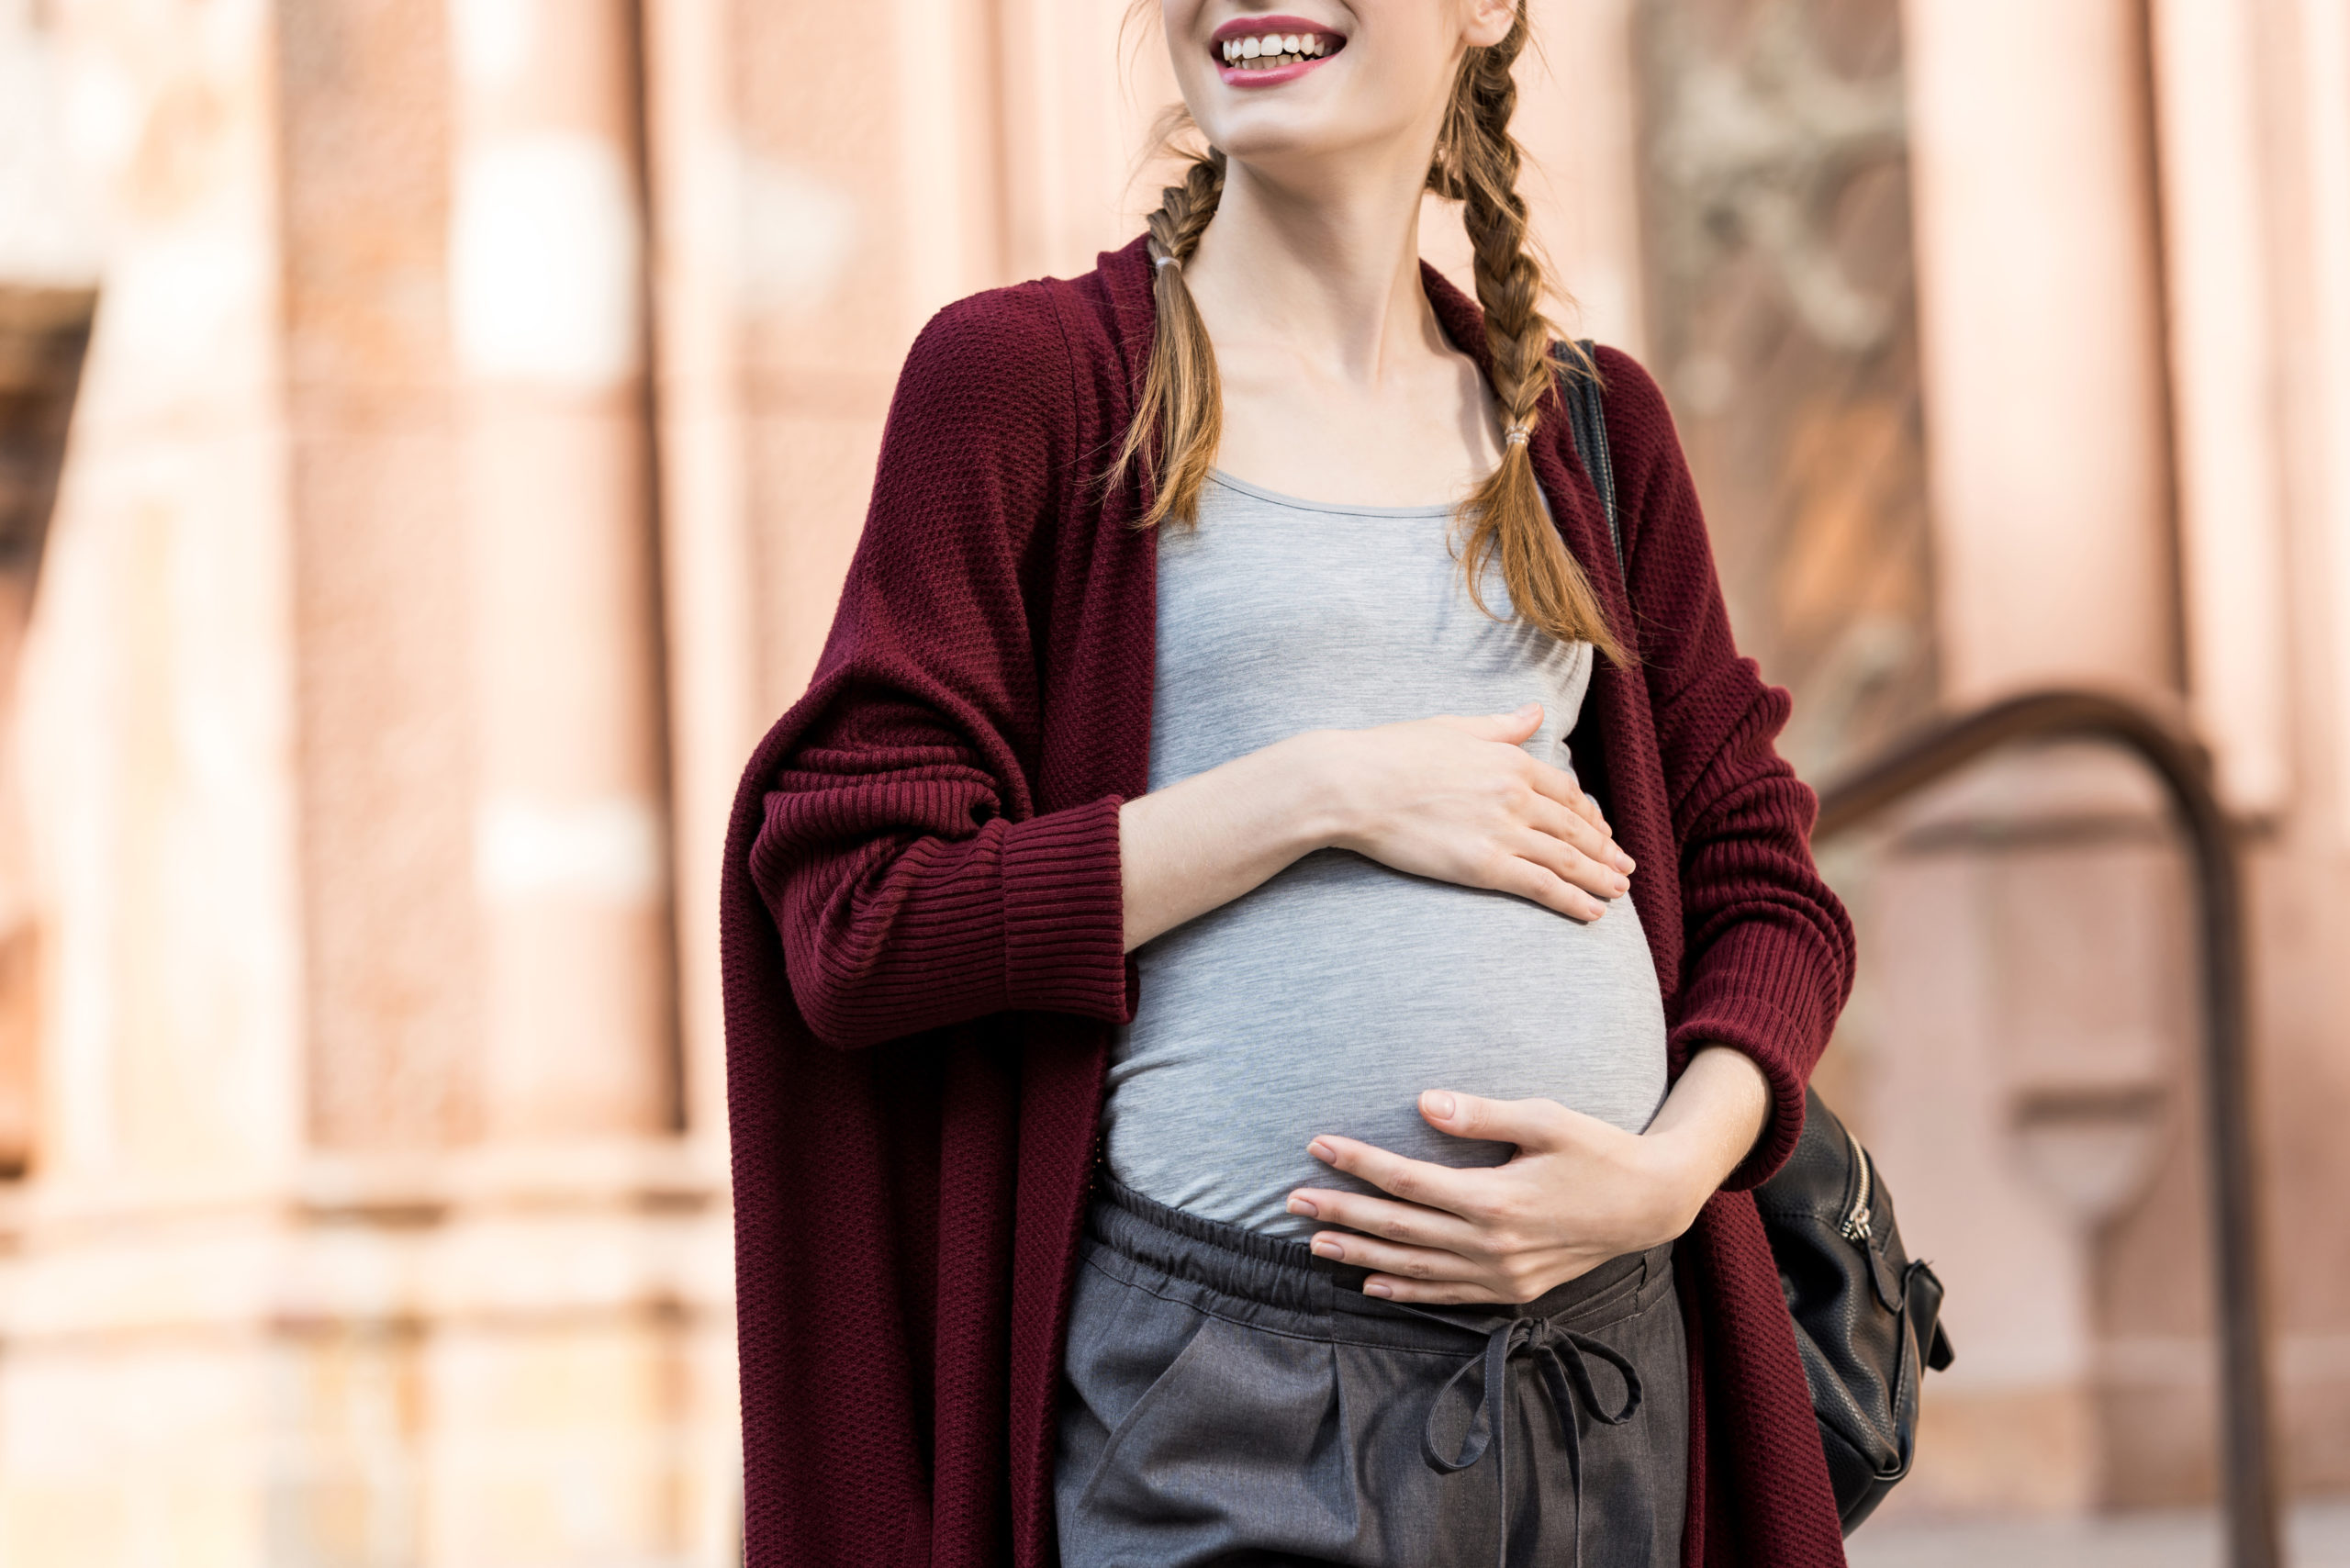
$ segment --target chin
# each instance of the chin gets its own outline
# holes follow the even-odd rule
[[[1188,17],[1167,16],[1175,72],[1194,121],[1211,142],[1234,159],[1266,169],[1413,135],[1424,111],[1449,93],[1459,38],[1442,26],[1443,8],[1428,0],[1395,0],[1337,7],[1322,0],[1295,0],[1295,6],[1242,13],[1214,1]]]

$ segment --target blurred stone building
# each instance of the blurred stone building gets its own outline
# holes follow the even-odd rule
[[[713,925],[719,833],[739,762],[811,669],[857,527],[895,365],[929,311],[978,287],[1088,266],[1150,200],[1145,128],[1170,94],[1156,36],[1113,0],[0,0],[0,1560],[14,1564],[721,1564],[738,1550],[730,1257]],[[1711,512],[1740,639],[1799,700],[1790,754],[1823,779],[1929,715],[2049,682],[2100,685],[2187,714],[2207,738],[2249,847],[2282,1421],[2297,1487],[2350,1489],[2350,0],[1533,0],[1544,42],[1520,110],[1540,232],[1587,331],[1643,354],[1672,395]],[[1961,1363],[1930,1390],[1925,1454],[1894,1511],[2087,1510],[2208,1497],[2212,1399],[2185,881],[2151,792],[2114,758],[2058,750],[1990,767],[1831,856],[1863,928],[1866,975],[1821,1081],[1877,1148],[1913,1243],[1942,1268]],[[1428,253],[1463,271],[1456,225],[1431,207]]]

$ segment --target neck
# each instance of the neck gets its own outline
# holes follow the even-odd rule
[[[1420,282],[1418,221],[1426,165],[1425,157],[1410,167],[1392,157],[1378,164],[1321,161],[1311,171],[1276,171],[1231,162],[1219,207],[1185,269],[1186,280],[1222,355],[1245,344],[1293,357],[1325,375],[1375,386],[1404,357],[1423,357],[1443,341]]]

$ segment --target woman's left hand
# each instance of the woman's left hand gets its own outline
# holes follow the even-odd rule
[[[1609,1260],[1678,1238],[1752,1145],[1771,1100],[1765,1081],[1750,1058],[1724,1047],[1699,1051],[1646,1133],[1636,1135],[1546,1099],[1500,1101],[1435,1090],[1420,1097],[1420,1112],[1433,1127],[1453,1137],[1516,1144],[1517,1154],[1500,1166],[1461,1169],[1411,1159],[1356,1140],[1325,1134],[1309,1146],[1315,1157],[1382,1190],[1388,1197],[1303,1187],[1290,1196],[1289,1212],[1348,1228],[1317,1233],[1311,1243],[1316,1255],[1375,1271],[1363,1287],[1367,1294],[1422,1305],[1515,1304],[1530,1301]]]

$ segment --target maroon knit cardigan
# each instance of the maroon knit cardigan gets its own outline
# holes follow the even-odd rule
[[[890,410],[867,521],[814,680],[751,758],[733,810],[723,875],[722,929],[749,1560],[753,1567],[1053,1564],[1051,1471],[1060,1357],[1109,1042],[1139,994],[1123,949],[1118,804],[1147,790],[1156,599],[1154,534],[1134,529],[1138,489],[1103,493],[1097,480],[1128,420],[1154,331],[1149,265],[1138,241],[1079,279],[1035,282],[971,297],[939,313],[911,350]],[[1816,800],[1772,749],[1789,701],[1735,651],[1698,503],[1659,389],[1634,361],[1600,352],[1630,587],[1627,604],[1598,504],[1553,398],[1531,447],[1554,517],[1639,665],[1595,673],[1576,745],[1637,870],[1630,890],[1651,943],[1676,1073],[1695,1045],[1728,1042],[1761,1063],[1776,1099],[1762,1144],[1678,1248],[1692,1350],[1691,1488],[1685,1564],[1807,1568],[1843,1563],[1837,1515],[1788,1315],[1749,1188],[1781,1164],[1799,1132],[1803,1087],[1849,989],[1851,929],[1807,846]],[[1426,289],[1454,344],[1488,363],[1477,307],[1429,270]]]

